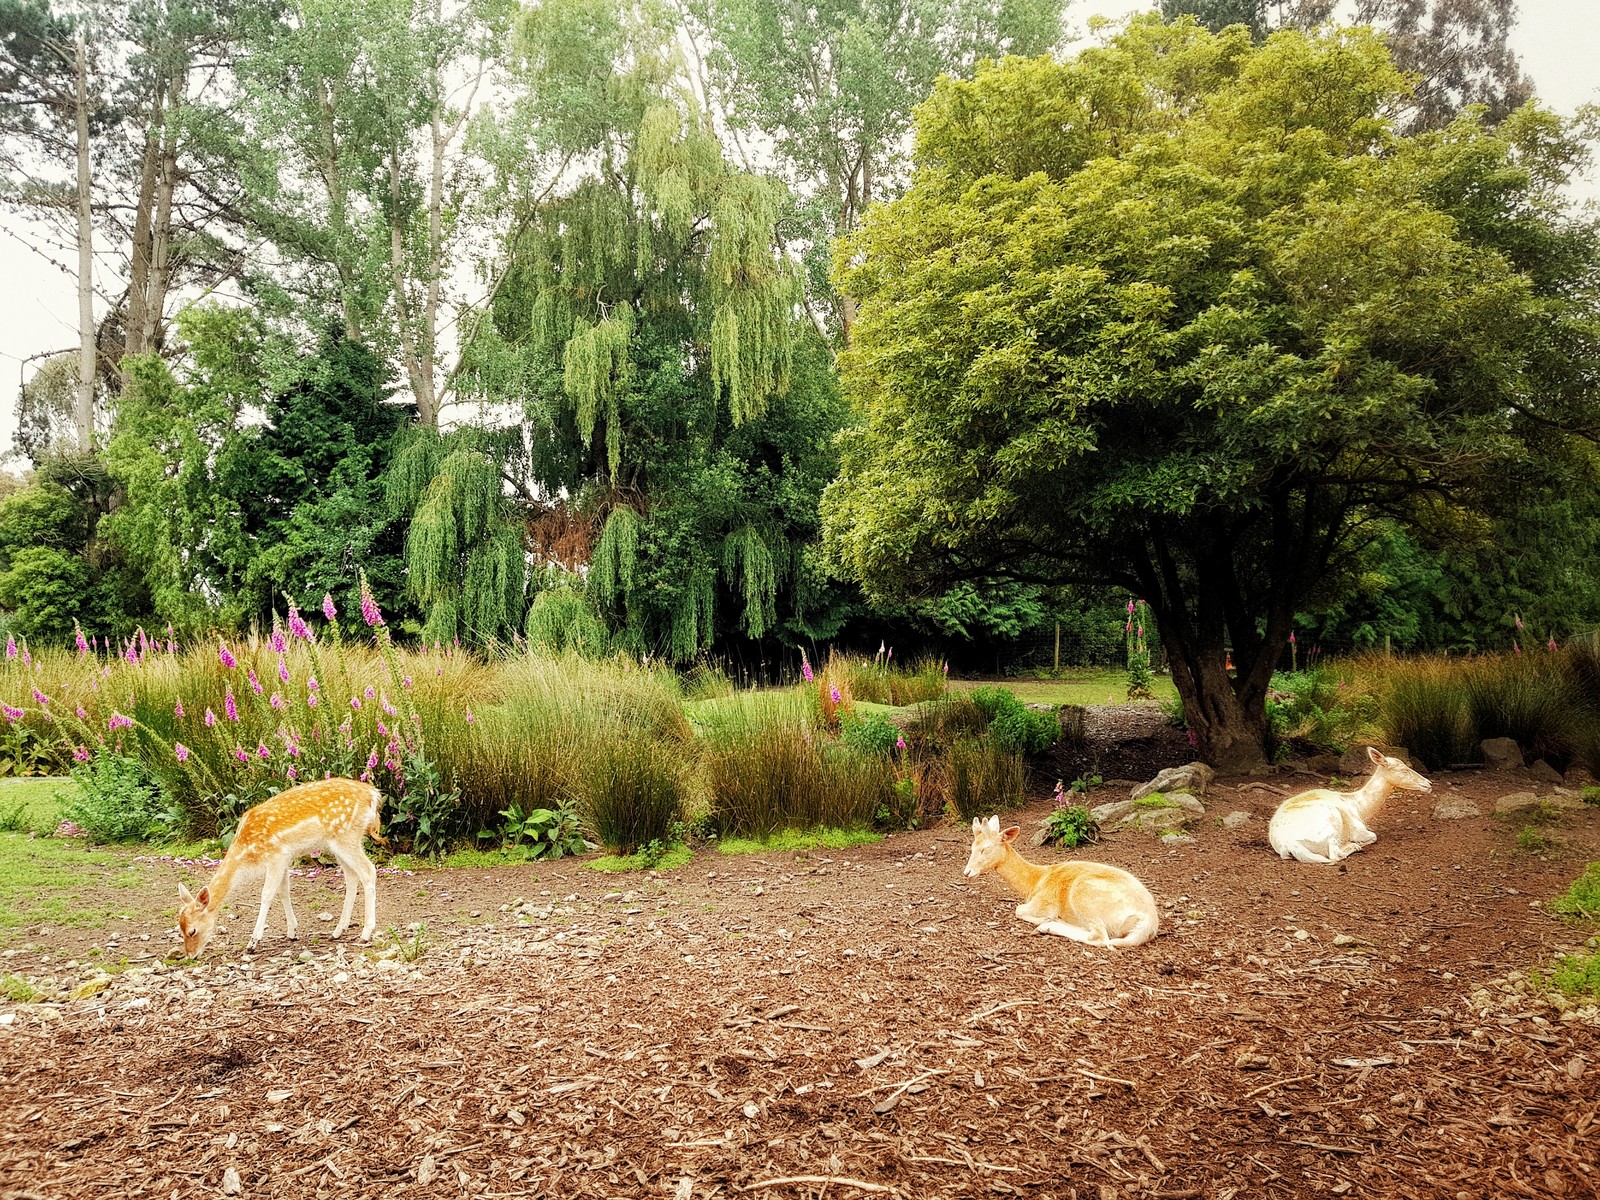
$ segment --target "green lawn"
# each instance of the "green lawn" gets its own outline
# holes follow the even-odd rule
[[[1079,670],[1064,671],[1061,678],[1045,680],[1020,678],[1001,681],[998,685],[1009,690],[1025,703],[1039,703],[1055,705],[1101,705],[1126,703],[1127,675],[1125,671],[1112,669],[1087,668]],[[1157,702],[1170,702],[1176,698],[1176,690],[1169,676],[1155,676],[1152,686]],[[951,679],[950,684],[952,690],[968,691],[980,687],[997,685],[994,681],[980,681]]]
[[[70,780],[63,778],[0,778],[0,830],[45,833],[52,831],[60,821],[60,806],[55,793],[73,787]]]

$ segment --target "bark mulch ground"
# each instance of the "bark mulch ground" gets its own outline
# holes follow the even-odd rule
[[[1281,797],[1312,782],[1283,775],[1218,781],[1188,847],[1129,832],[1073,855],[1117,863],[1143,877],[1163,906],[1163,935],[1145,947],[1115,954],[1032,933],[994,879],[962,880],[969,836],[958,826],[907,833],[856,850],[729,857],[703,850],[689,867],[653,876],[603,877],[577,862],[380,880],[381,921],[426,923],[421,957],[385,956],[314,936],[291,948],[276,913],[262,955],[239,957],[255,908],[250,895],[204,965],[147,970],[167,938],[97,994],[65,1004],[1,1005],[0,1197],[668,1197],[1093,1197],[1592,1197],[1600,1193],[1600,1032],[1593,1015],[1563,1014],[1516,983],[1588,934],[1542,911],[1600,849],[1600,808],[1573,808],[1547,829],[1558,845],[1542,857],[1516,850],[1513,827],[1490,816],[1440,821],[1429,814],[1441,795],[1492,803],[1527,782],[1475,771],[1437,778],[1434,796],[1399,796],[1375,823],[1380,841],[1338,868],[1280,862],[1265,845],[1265,819]],[[302,929],[332,895],[301,890]],[[1018,817],[1031,830],[1048,809],[1043,798]],[[1253,815],[1236,829],[1213,820],[1237,809]]]

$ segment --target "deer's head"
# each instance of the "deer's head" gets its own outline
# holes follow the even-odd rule
[[[998,867],[1005,857],[1008,846],[1019,835],[1019,827],[1012,827],[1002,830],[997,816],[992,816],[986,822],[974,817],[972,825],[973,843],[968,862],[962,874],[968,878],[975,878]]]
[[[183,940],[184,952],[187,957],[196,958],[200,956],[216,927],[219,913],[209,908],[209,887],[202,888],[198,895],[192,895],[181,882],[178,888],[181,903],[178,914],[178,927]]]
[[[1399,790],[1426,792],[1431,791],[1431,781],[1408,766],[1398,758],[1384,754],[1375,747],[1368,746],[1368,756],[1374,766],[1374,776],[1379,778],[1390,787]]]

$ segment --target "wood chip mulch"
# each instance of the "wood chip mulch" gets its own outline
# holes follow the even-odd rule
[[[1196,845],[1170,848],[1128,832],[1082,854],[1136,870],[1163,904],[1163,936],[1132,952],[1098,952],[1027,930],[993,878],[963,881],[967,836],[946,826],[851,850],[729,858],[705,851],[681,871],[619,882],[567,861],[520,874],[525,903],[501,892],[474,897],[495,921],[429,924],[430,943],[414,963],[312,938],[298,958],[276,937],[254,963],[237,956],[254,898],[204,966],[120,974],[99,994],[63,1005],[0,1005],[15,1018],[0,1027],[0,1197],[662,1197],[678,1200],[1022,1195],[1036,1198],[1593,1197],[1600,1193],[1600,1024],[1508,985],[1585,936],[1529,901],[1558,893],[1600,844],[1600,810],[1568,817],[1565,857],[1520,858],[1495,820],[1430,821],[1427,798],[1402,798],[1377,825],[1380,842],[1338,869],[1279,862],[1264,846],[1264,819],[1290,782],[1219,784],[1207,809],[1253,813],[1242,828],[1198,827]],[[379,896],[385,921],[409,916],[399,884]],[[1492,798],[1495,782],[1479,775],[1459,786]],[[474,887],[461,872],[454,904]]]

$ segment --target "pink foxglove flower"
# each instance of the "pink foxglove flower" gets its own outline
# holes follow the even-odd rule
[[[237,667],[237,661],[225,644],[219,643],[219,660],[224,667],[231,670]]]
[[[466,724],[470,725],[474,724],[475,719],[470,707],[466,707],[465,712],[465,720]]]
[[[830,685],[830,693],[833,704],[836,704],[840,703],[841,695],[836,685]]]
[[[203,722],[207,728],[213,727],[217,719],[213,710],[208,706],[204,713]]]
[[[317,694],[313,692],[308,694],[307,701],[308,708],[314,708],[318,706],[319,698]]]
[[[369,627],[375,627],[383,624],[383,620],[376,600],[368,590],[364,589],[361,596],[361,608],[364,620]]]
[[[1134,600],[1130,598],[1127,605],[1127,611],[1130,615],[1134,613],[1135,609],[1135,604]]]
[[[278,710],[283,707],[284,701],[280,693],[274,690],[269,699],[269,704],[274,710]]]
[[[80,655],[89,653],[89,644],[82,632],[76,620],[74,623],[76,647]]]
[[[8,660],[15,659],[18,654],[18,647],[16,642],[14,636],[8,635],[6,647],[6,656]]]
[[[325,619],[331,623],[335,621],[337,616],[337,610],[331,597],[331,593],[325,593],[322,602],[322,611]]]
[[[175,718],[180,719],[184,719],[186,714],[180,698],[175,702],[174,713]]]
[[[402,679],[402,687],[408,690],[412,688],[413,684],[412,678],[408,675]]]
[[[79,720],[88,720],[88,715],[80,703],[76,708],[76,715]]]
[[[397,715],[397,709],[391,704],[390,704],[385,696],[380,695],[380,704],[385,714],[392,716]]]
[[[803,679],[807,683],[811,683],[814,678],[813,670],[804,652],[802,650],[802,662],[801,666]]]
[[[286,642],[280,629],[275,621],[270,637],[270,643],[273,651],[281,656],[286,650]]]
[[[253,690],[256,695],[262,694],[263,688],[256,676],[252,668],[248,673],[249,681]]]
[[[91,756],[89,750],[85,747],[79,746],[74,749],[73,755],[74,761],[80,763],[87,762]]]
[[[290,673],[288,668],[284,659],[280,656],[278,663],[278,673],[281,681],[287,684],[290,680]]]
[[[376,750],[369,753],[367,764],[367,769],[370,770],[376,768],[379,762],[379,756]]]
[[[137,665],[140,661],[138,650],[136,645],[131,639],[127,644],[125,654],[126,659],[130,664]]]
[[[351,697],[349,702],[352,709],[355,710],[359,710],[362,706],[360,698],[356,697]]]
[[[1515,653],[1519,655],[1522,653],[1521,649],[1520,644],[1514,642],[1513,648]]]
[[[1552,635],[1546,647],[1551,651],[1556,651],[1558,647],[1556,641]]]
[[[8,704],[2,704],[0,708],[3,712],[9,723],[14,724],[21,719],[25,715],[24,710],[14,707]]]
[[[285,772],[285,776],[288,780],[293,781],[297,779],[298,775],[296,768],[292,765],[290,765]]]
[[[264,743],[258,743],[257,754],[261,759],[265,760],[270,758],[270,752]]]
[[[314,676],[308,678],[307,686],[309,691],[314,692],[320,692],[320,685]]]
[[[132,719],[118,712],[114,711],[111,717],[108,721],[108,730],[113,732],[123,728],[130,728],[133,724]]]
[[[907,750],[907,744],[902,734],[898,737],[897,735],[896,748],[902,751]]]
[[[233,755],[240,763],[247,764],[250,762],[250,755],[248,751],[241,747],[237,747]]]
[[[374,687],[371,685],[365,686],[364,693],[363,693],[366,699],[371,700],[375,698],[376,694]]]
[[[238,722],[239,718],[236,702],[230,688],[225,691],[225,713],[230,721]]]
[[[186,762],[190,754],[190,750],[181,743],[174,743],[174,753],[177,761],[180,763]]]
[[[50,702],[49,697],[44,694],[35,686],[32,690],[32,695],[36,703],[46,707]]]
[[[297,609],[290,607],[289,628],[291,635],[309,641],[313,638],[309,628],[301,617]]]

